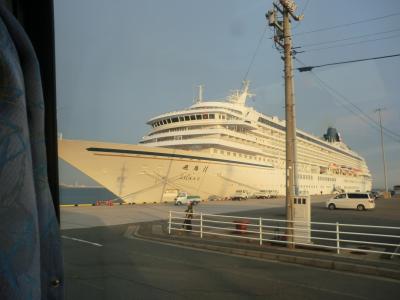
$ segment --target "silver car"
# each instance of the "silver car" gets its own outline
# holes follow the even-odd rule
[[[326,207],[332,210],[337,208],[350,209],[356,209],[360,211],[374,209],[375,207],[375,202],[373,197],[368,193],[362,193],[356,192],[358,193],[341,193],[333,197],[326,202]]]

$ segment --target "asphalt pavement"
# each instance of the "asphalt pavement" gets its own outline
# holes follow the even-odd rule
[[[66,299],[221,299],[393,299],[397,299],[400,294],[400,281],[389,279],[348,273],[246,257],[204,250],[192,249],[178,245],[171,245],[160,242],[140,239],[128,234],[129,224],[103,227],[68,230],[63,230],[63,241],[64,247]]]
[[[139,222],[165,220],[170,209],[185,209],[165,204],[150,206],[123,206],[119,209],[100,207],[71,207],[64,216],[67,226],[75,229],[62,229],[64,251],[66,299],[241,299],[398,299],[400,292],[400,281],[386,278],[286,263],[280,261],[257,258],[201,249],[194,249],[181,244],[169,244],[162,241],[143,239],[132,233],[133,229],[144,224]],[[342,210],[329,211],[323,207],[324,197],[313,201],[312,212],[313,221],[356,223],[375,225],[400,226],[400,201],[390,200],[378,200],[376,210],[363,212]],[[250,200],[242,202],[227,202],[203,203],[196,207],[197,212],[227,213],[250,217],[255,216],[259,217],[284,218],[283,199],[273,200]],[[112,225],[116,216],[123,216],[122,225]],[[66,210],[62,208],[62,219]]]

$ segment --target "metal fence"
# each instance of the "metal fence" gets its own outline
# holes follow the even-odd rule
[[[197,233],[200,238],[208,236],[235,238],[258,241],[261,246],[266,242],[275,244],[285,244],[292,243],[296,246],[313,247],[321,249],[334,250],[339,255],[342,250],[356,254],[365,254],[370,253],[383,254],[388,255],[391,259],[395,256],[400,256],[400,227],[380,226],[335,223],[315,222],[301,222],[276,219],[258,218],[245,217],[199,213],[187,213],[185,212],[169,211],[168,232],[170,234],[174,231],[180,231]],[[287,232],[289,222],[293,222],[293,234],[289,235]],[[288,236],[293,237],[293,241],[288,241]]]

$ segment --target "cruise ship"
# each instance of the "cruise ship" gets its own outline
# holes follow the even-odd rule
[[[78,169],[118,196],[121,200],[131,203],[149,203],[171,201],[180,190],[199,196],[206,201],[210,196],[229,197],[237,190],[245,190],[251,194],[263,189],[274,195],[285,195],[285,121],[259,112],[245,103],[250,96],[249,85],[246,81],[240,90],[235,91],[225,99],[204,101],[200,89],[198,99],[187,109],[166,113],[150,119],[147,124],[151,127],[150,132],[136,145],[89,141],[59,139],[59,157]],[[297,129],[297,139],[296,184],[300,193],[315,194],[329,194],[339,191],[353,192],[358,191],[363,192],[371,190],[371,175],[364,159],[345,144],[335,128],[329,128],[321,138]]]

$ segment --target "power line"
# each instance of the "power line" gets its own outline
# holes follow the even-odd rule
[[[396,54],[383,56],[367,58],[363,59],[360,59],[345,61],[330,63],[320,65],[312,66],[307,66],[296,68],[298,71],[303,72],[310,71],[313,69],[321,67],[336,65],[351,63],[359,62],[364,61],[376,60],[388,58],[396,57],[400,56],[400,53]]]
[[[300,15],[304,15],[304,13],[307,8],[310,1],[311,0],[307,0],[307,1],[304,7],[303,8],[301,13],[300,14]]]
[[[316,48],[307,49],[302,51],[298,51],[298,53],[309,52],[321,51],[324,50],[338,48],[350,46],[360,44],[371,42],[395,38],[399,38],[400,36],[400,34],[390,36],[381,38],[367,40],[349,43],[342,44],[328,47]]]
[[[310,1],[311,0],[307,0],[307,1],[304,6],[300,14],[300,15],[304,15],[304,13],[306,10]],[[298,23],[292,28],[293,30],[297,28],[301,23],[300,22]]]
[[[393,32],[400,31],[400,28],[391,30],[387,31],[384,31],[373,33],[355,36],[350,37],[346,38],[328,41],[321,42],[303,45],[295,48],[309,47],[326,44],[330,44],[338,42],[361,38],[375,35],[389,33]]]
[[[320,28],[313,30],[304,32],[300,32],[295,34],[292,34],[292,36],[296,36],[314,33],[323,31],[332,30],[338,28],[346,27],[358,24],[367,23],[365,22],[370,22],[391,17],[395,16],[400,15],[400,12],[395,12],[397,13],[394,13],[382,16],[366,19],[361,20],[353,22],[335,25],[333,26]]]
[[[327,89],[336,95],[355,108],[359,113],[355,112],[354,110],[349,107],[344,105],[343,107],[344,107],[352,113],[361,119],[361,120],[372,128],[379,132],[380,130],[379,124],[371,117],[363,112],[361,109],[345,97],[345,96],[334,89],[329,85],[313,72],[310,73]],[[386,127],[382,127],[383,131],[384,129],[384,134],[393,140],[400,143],[400,136],[396,134],[393,134],[392,131],[388,130]]]
[[[258,52],[260,47],[263,40],[268,27],[268,25],[266,25],[259,40],[256,48],[251,60],[244,77],[243,80],[243,81],[246,80],[249,73],[251,69],[254,62],[256,56]]]
[[[360,108],[352,102],[346,97],[342,94],[333,88],[324,81],[317,75],[311,71],[310,72],[316,79],[319,84],[326,89],[331,92],[343,101],[347,103],[347,105],[341,105],[346,109],[362,120],[365,123],[374,129],[380,132],[380,125],[373,118],[368,115]],[[400,135],[382,126],[383,131],[384,129],[384,134],[395,141],[400,143]],[[304,66],[305,64],[296,57],[295,59]],[[348,104],[350,104],[353,108],[349,107]],[[358,113],[355,111],[357,109]]]
[[[382,156],[383,162],[384,176],[385,190],[386,194],[388,192],[387,181],[386,163],[385,156],[384,145],[383,136],[382,117],[381,113],[383,109],[381,108],[379,108],[374,111],[377,112],[378,112],[379,118],[380,131],[381,141]]]

